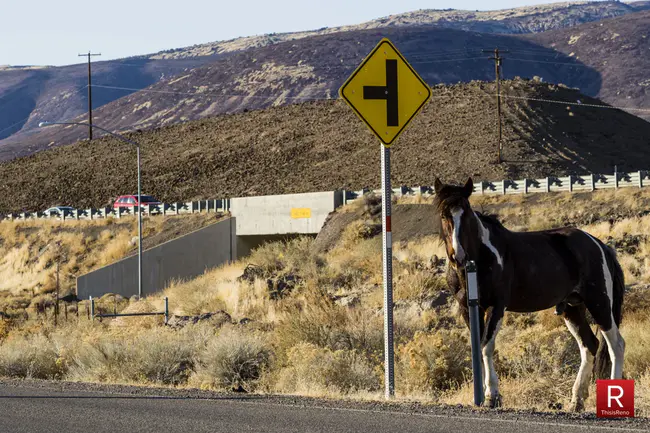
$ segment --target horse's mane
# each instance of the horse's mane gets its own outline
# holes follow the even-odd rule
[[[495,228],[500,229],[507,230],[494,214],[489,214],[483,213],[476,211],[474,211],[477,216],[481,221],[482,222],[491,226]]]

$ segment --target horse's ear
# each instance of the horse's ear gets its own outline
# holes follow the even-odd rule
[[[437,195],[443,187],[443,183],[440,181],[438,177],[436,177],[434,183],[434,190]]]
[[[463,195],[467,198],[469,198],[473,192],[473,181],[471,177],[469,177],[463,188]]]

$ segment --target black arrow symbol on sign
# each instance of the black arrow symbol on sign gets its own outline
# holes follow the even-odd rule
[[[398,101],[397,60],[393,59],[386,59],[386,86],[363,86],[363,98],[373,100],[386,100],[387,110],[387,126],[399,126]]]

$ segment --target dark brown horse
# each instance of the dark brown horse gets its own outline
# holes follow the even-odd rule
[[[583,411],[596,355],[596,371],[611,358],[611,379],[621,379],[622,373],[625,343],[619,331],[624,290],[624,275],[612,249],[584,231],[571,227],[534,232],[511,232],[495,218],[473,211],[468,200],[474,189],[471,177],[464,186],[447,185],[435,179],[435,204],[440,217],[440,233],[444,240],[450,265],[447,274],[447,280],[460,305],[465,320],[469,325],[464,267],[468,260],[476,261],[481,313],[481,341],[485,382],[485,400],[492,408],[500,405],[501,397],[498,390],[498,380],[493,363],[495,341],[505,310],[516,312],[533,312],[555,307],[558,314],[562,314],[568,328],[580,346],[581,364],[573,389],[571,404],[572,410]],[[600,341],[592,331],[586,317],[588,310],[603,336]]]

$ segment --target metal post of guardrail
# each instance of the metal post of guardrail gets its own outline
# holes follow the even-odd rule
[[[169,308],[168,297],[165,297],[164,300],[165,304],[164,315],[164,321],[165,325],[167,325],[169,320]]]
[[[479,300],[477,276],[477,269],[474,261],[469,261],[466,267],[466,272],[467,290],[469,311],[471,344],[472,361],[474,392],[474,404],[478,406],[482,405],[484,397],[482,386],[482,375],[481,358],[480,335],[479,310]]]
[[[94,300],[91,295],[89,298],[90,302],[91,316],[91,320],[95,321],[94,320],[95,316],[95,300]]]

